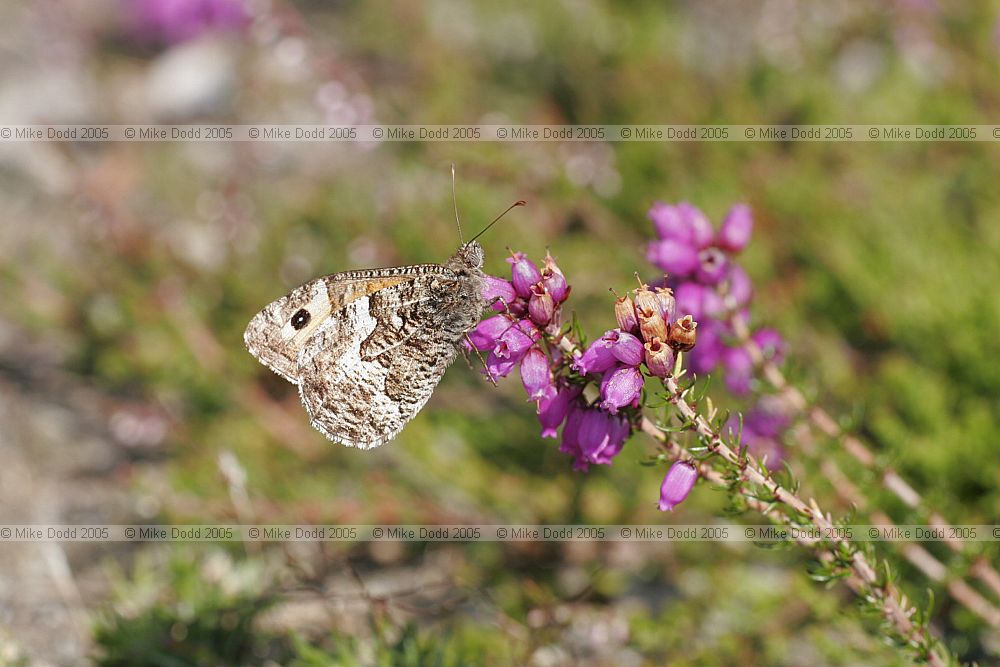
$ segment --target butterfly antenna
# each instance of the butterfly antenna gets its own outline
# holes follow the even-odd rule
[[[461,244],[464,245],[463,235],[457,206],[456,185],[456,171],[455,164],[451,162],[452,191],[454,211]]]
[[[470,240],[470,243],[480,237],[510,211],[516,207],[525,206],[526,202],[523,200],[518,200],[507,208],[507,209],[495,218]]]

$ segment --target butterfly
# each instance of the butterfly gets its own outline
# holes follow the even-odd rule
[[[427,264],[337,273],[309,281],[266,306],[251,320],[243,335],[247,349],[258,361],[298,387],[312,426],[335,442],[363,449],[375,448],[393,439],[427,402],[440,379],[455,358],[468,331],[478,323],[486,304],[483,294],[485,275],[482,270],[485,253],[476,239],[508,211],[525,203],[519,200],[468,242],[463,244],[444,264]]]

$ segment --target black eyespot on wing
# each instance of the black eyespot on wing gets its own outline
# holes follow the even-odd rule
[[[300,330],[307,325],[311,318],[311,314],[305,309],[300,309],[292,316],[291,323],[292,327],[296,330]]]

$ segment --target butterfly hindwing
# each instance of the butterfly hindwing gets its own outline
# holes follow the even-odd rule
[[[457,344],[466,330],[442,325],[442,306],[453,300],[458,284],[454,278],[443,275],[425,275],[408,282],[383,288],[355,300],[339,312],[331,314],[330,321],[318,330],[299,355],[300,394],[313,426],[336,442],[365,449],[375,447],[393,438],[424,405],[457,352]]]

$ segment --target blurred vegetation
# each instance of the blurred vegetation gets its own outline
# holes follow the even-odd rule
[[[591,336],[613,325],[609,287],[630,288],[651,231],[644,214],[652,200],[690,200],[717,221],[735,200],[752,204],[757,231],[743,260],[756,285],[755,321],[777,327],[789,339],[792,380],[863,436],[953,523],[994,523],[1000,514],[997,398],[1000,394],[1000,164],[995,143],[731,142],[581,144],[535,143],[204,143],[34,144],[4,163],[0,189],[9,211],[0,230],[0,317],[46,349],[48,358],[125,404],[138,403],[166,425],[164,438],[121,437],[138,459],[125,473],[144,517],[161,523],[254,520],[264,523],[709,523],[725,504],[722,495],[700,486],[679,512],[662,516],[654,507],[663,470],[636,465],[652,448],[637,436],[613,466],[575,474],[554,441],[545,441],[514,377],[495,389],[459,361],[426,407],[392,444],[369,453],[332,446],[310,429],[294,388],[255,362],[243,349],[241,334],[252,314],[302,281],[337,270],[443,260],[456,246],[448,164],[458,164],[458,205],[468,235],[517,198],[529,201],[486,236],[487,270],[502,275],[506,245],[539,258],[549,246],[573,286],[571,305]],[[463,5],[428,0],[416,3],[277,3],[244,34],[215,41],[226,82],[208,106],[158,108],[155,75],[179,49],[203,48],[204,41],[155,50],[131,44],[107,7],[77,5],[78,25],[50,27],[66,44],[57,65],[93,93],[76,117],[102,122],[665,123],[990,123],[1000,114],[996,7],[982,1],[957,5],[826,3],[821,9],[771,2],[737,12],[727,3],[582,2]],[[478,544],[449,550],[448,573],[504,623],[451,614],[431,620],[405,613],[383,641],[365,642],[343,632],[258,634],[252,628],[276,590],[221,594],[194,563],[138,567],[120,600],[151,599],[134,614],[111,610],[96,626],[102,664],[234,664],[272,659],[300,664],[497,664],[529,658],[537,664],[903,664],[865,633],[848,594],[816,587],[806,576],[807,555],[716,544],[673,544],[635,550],[617,546]],[[934,588],[937,630],[960,656],[987,661],[999,650],[998,635],[905,564],[902,585],[918,601]],[[319,562],[364,561],[374,573],[425,564],[447,547],[429,544],[379,552],[376,545],[337,546]],[[841,465],[900,523],[923,523],[848,458]],[[236,506],[216,464],[222,451],[232,451],[246,470],[250,508]],[[594,635],[578,627],[600,613],[622,620],[625,630]],[[806,466],[805,492],[838,507],[823,476]],[[39,42],[4,66],[32,69]],[[928,546],[962,577],[963,557]],[[252,569],[262,555],[231,555]],[[148,457],[165,458],[166,468],[140,465]]]

